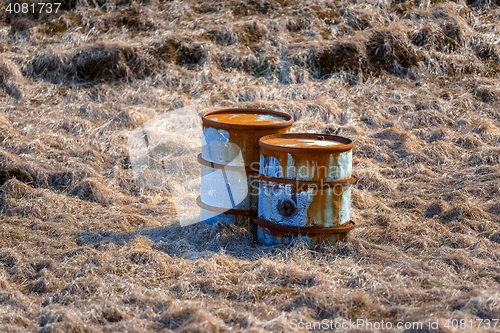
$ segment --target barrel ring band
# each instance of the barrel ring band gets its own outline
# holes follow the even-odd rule
[[[283,226],[283,225],[274,224],[265,219],[258,217],[253,218],[253,223],[259,226],[272,230],[290,233],[297,235],[312,234],[337,234],[346,233],[350,231],[355,227],[355,223],[351,220],[346,223],[346,224],[333,227],[318,227],[314,226],[310,227]]]
[[[198,196],[196,200],[197,205],[201,208],[207,210],[214,212],[217,212],[222,214],[239,215],[254,217],[258,215],[255,211],[239,209],[229,209],[220,207],[216,207],[203,203],[200,196]]]
[[[214,169],[219,169],[227,171],[240,171],[240,173],[244,167],[245,171],[249,174],[253,174],[257,172],[249,166],[248,166],[226,165],[213,162],[207,160],[203,158],[201,153],[197,155],[197,161],[202,165],[213,168]]]
[[[288,184],[303,185],[315,185],[320,187],[331,188],[332,186],[339,185],[343,186],[355,184],[357,183],[357,178],[353,174],[350,178],[331,181],[325,181],[321,180],[321,181],[306,180],[290,179],[280,178],[265,176],[260,174],[255,176],[255,178],[268,182],[272,182]]]

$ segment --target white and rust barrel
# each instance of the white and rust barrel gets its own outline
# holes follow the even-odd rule
[[[354,225],[350,218],[351,185],[357,180],[352,175],[352,150],[354,143],[350,139],[338,136],[318,134],[292,133],[266,136],[260,139],[260,165],[259,180],[258,217],[254,218],[254,222],[257,226],[257,242],[261,245],[270,245],[287,244],[300,238],[313,245],[325,240],[331,243],[344,239]]]
[[[201,220],[209,224],[213,224],[219,221],[230,223],[249,228],[253,217],[257,215],[258,186],[252,186],[251,183],[256,180],[251,176],[259,172],[259,139],[263,136],[288,132],[292,125],[293,119],[290,115],[276,111],[260,109],[223,109],[207,112],[202,115],[203,131],[203,138],[202,153],[197,157],[202,169],[201,193],[197,201],[200,208],[200,214]]]

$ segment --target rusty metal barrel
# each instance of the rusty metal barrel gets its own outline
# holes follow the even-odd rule
[[[301,238],[308,244],[313,246],[325,240],[332,244],[345,238],[348,232],[355,227],[350,218],[351,187],[357,180],[352,174],[352,150],[354,143],[350,139],[338,136],[318,134],[291,133],[265,136],[260,139],[260,165],[259,180],[258,217],[254,218],[254,222],[257,226],[257,242],[261,245],[269,245],[288,244]]]
[[[285,133],[289,131],[294,120],[290,115],[276,111],[260,109],[224,109],[207,112],[202,115],[203,131],[202,153],[197,157],[202,169],[201,190],[197,202],[200,209],[200,219],[209,224],[213,224],[219,221],[233,224],[250,229],[252,219],[257,215],[258,189],[258,182],[252,177],[259,172],[259,139],[265,135]]]

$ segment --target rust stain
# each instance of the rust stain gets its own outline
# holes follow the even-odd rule
[[[267,135],[278,133],[282,134],[289,130],[289,127],[281,129],[261,129],[249,131],[243,131],[240,129],[228,129],[229,137],[229,142],[233,143],[239,146],[242,152],[242,155],[245,166],[251,166],[255,162],[260,162],[260,152],[258,143],[260,138]]]

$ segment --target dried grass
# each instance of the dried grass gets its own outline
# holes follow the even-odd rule
[[[74,187],[69,193],[69,194],[78,198],[82,200],[99,203],[103,205],[108,205],[114,203],[118,199],[115,193],[102,184],[99,180],[95,179],[85,179]]]
[[[14,133],[14,130],[10,123],[9,123],[7,119],[5,119],[1,114],[0,116],[0,142],[2,142],[8,138],[8,137]]]
[[[42,78],[52,83],[72,82],[77,83],[98,83],[111,82],[119,80],[131,80],[137,78],[143,78],[152,73],[152,69],[139,54],[134,48],[122,43],[108,43],[102,42],[78,49],[69,53],[44,53],[35,55],[26,71],[27,75]]]
[[[498,41],[498,3],[491,1],[445,2],[327,1],[304,2],[273,0],[243,1],[66,1],[61,15],[41,19],[8,17],[1,11],[0,49],[6,55],[0,62],[0,314],[0,332],[145,332],[298,331],[291,319],[317,322],[323,319],[429,322],[429,313],[443,325],[445,319],[493,319],[499,316],[500,251],[499,162],[500,151],[499,94],[496,79],[500,70]],[[284,248],[256,246],[247,230],[222,224],[181,226],[175,223],[173,196],[165,190],[141,188],[134,180],[127,148],[127,133],[153,117],[188,104],[203,110],[224,107],[260,107],[286,112],[295,118],[294,130],[341,135],[354,139],[354,171],[358,180],[352,191],[352,219],[357,223],[346,242],[311,249],[300,242]],[[181,160],[171,157],[172,165]]]
[[[403,28],[397,25],[388,28],[380,29],[373,29],[366,45],[366,50],[369,61],[375,71],[384,70],[399,76],[404,75],[414,66],[424,59],[423,55],[419,50],[414,48],[408,41],[406,36],[403,33]]]
[[[0,63],[0,90],[9,95],[17,101],[22,100],[23,96],[21,88],[23,84],[23,77],[18,67],[11,61],[3,61],[3,59]]]
[[[317,70],[320,78],[324,78],[327,75],[345,71],[349,72],[353,72],[353,75],[356,75],[358,71],[364,67],[366,68],[364,52],[364,46],[360,41],[348,40],[346,41],[337,41],[333,44],[322,48],[313,55],[313,65]]]

